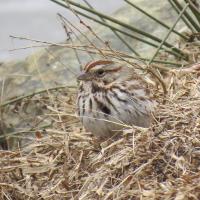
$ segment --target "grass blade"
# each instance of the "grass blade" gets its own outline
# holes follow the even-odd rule
[[[124,43],[125,46],[130,50],[137,56],[140,56],[139,53],[136,52],[125,40],[121,37],[119,33],[117,33],[112,27],[108,27],[111,29],[109,30],[113,30],[112,31],[119,39],[120,41],[121,39],[122,43]],[[86,0],[83,0],[88,6],[89,7],[92,9],[95,9],[90,5],[92,4],[88,4],[90,3]],[[105,20],[101,17],[100,16],[101,21],[105,23],[107,23],[106,20]]]
[[[181,15],[183,16],[181,17],[183,21],[186,25],[191,31],[192,33],[196,32],[192,25],[191,25],[185,17],[186,16]],[[173,0],[168,0],[168,1],[172,7],[177,13],[179,16],[180,12],[179,9],[177,7],[172,1]]]
[[[153,20],[164,27],[168,29],[170,29],[170,26],[166,25],[165,23],[154,17],[145,11],[134,4],[128,0],[123,0],[126,2],[130,5],[138,10]],[[175,30],[172,30],[172,32],[173,32],[179,36],[187,40],[188,39],[189,39],[188,37],[182,34]]]
[[[145,32],[138,29],[128,24],[118,20],[114,18],[101,13],[97,11],[84,6],[80,4],[74,2],[70,0],[67,0],[67,4],[68,3],[76,7],[80,8],[89,12],[95,15],[99,16],[112,22],[128,29],[141,35],[146,36],[146,37],[151,39],[159,43],[163,41],[159,38],[150,34],[150,33]],[[173,51],[179,54],[183,59],[187,60],[187,57],[183,51],[177,48],[171,44],[167,43],[169,42],[164,42],[164,44],[163,45],[169,48]],[[66,4],[63,0],[51,0],[51,1],[61,5],[62,6],[68,8]]]
[[[184,15],[195,29],[197,32],[200,32],[200,27],[194,20],[186,10],[184,13]],[[179,10],[183,10],[183,8],[181,4],[176,0],[172,0],[172,2],[176,5]]]
[[[186,4],[186,5],[183,9],[179,15],[177,19],[173,25],[170,29],[169,31],[163,40],[160,44],[159,47],[152,58],[149,62],[149,66],[151,64],[154,59],[157,55],[164,42],[167,40],[172,31],[175,27],[176,25],[179,21],[182,15],[183,15],[189,4]]]
[[[192,13],[193,13],[197,20],[200,25],[200,12],[197,8],[191,1],[192,0],[185,0],[186,3],[189,3],[189,7]]]

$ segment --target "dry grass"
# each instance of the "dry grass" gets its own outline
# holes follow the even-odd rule
[[[172,71],[168,77],[167,85],[168,93],[165,104],[160,104],[156,113],[155,120],[150,129],[139,129],[135,128],[125,132],[123,136],[117,140],[113,141],[100,142],[84,131],[73,115],[74,102],[72,97],[60,94],[58,107],[51,107],[50,101],[48,108],[51,112],[47,115],[54,120],[53,129],[46,129],[46,133],[40,132],[35,132],[35,140],[29,145],[24,148],[13,151],[0,151],[0,181],[1,199],[15,199],[19,200],[30,199],[98,199],[141,199],[146,200],[155,199],[200,200],[200,97],[198,73],[194,73],[187,71],[183,73]],[[162,101],[162,90],[155,89],[156,96]]]
[[[184,71],[172,70],[165,75],[164,86],[168,93],[164,97],[162,87],[154,88],[154,93],[160,103],[156,112],[155,119],[151,127],[147,129],[143,129],[135,127],[126,131],[118,140],[101,142],[83,130],[83,128],[74,115],[74,93],[69,90],[65,93],[59,93],[48,92],[48,95],[44,94],[29,97],[29,101],[38,102],[45,107],[46,111],[45,119],[53,122],[52,126],[42,131],[34,131],[35,136],[31,143],[25,147],[10,151],[0,151],[0,199],[13,200],[23,200],[27,199],[32,200],[57,200],[72,199],[89,200],[100,199],[105,200],[109,199],[122,200],[129,199],[138,200],[200,200],[200,194],[200,94],[199,83],[200,81],[198,73],[200,66],[197,66]],[[199,59],[199,46],[197,48],[191,47],[184,47],[184,51],[190,52],[195,49],[195,55],[191,53],[190,58],[196,63]],[[122,59],[123,55],[116,52],[106,43],[109,51],[114,58]],[[93,48],[92,50],[104,56],[108,56],[105,52],[98,48]]]

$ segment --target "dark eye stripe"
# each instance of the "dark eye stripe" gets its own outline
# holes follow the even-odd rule
[[[118,68],[110,69],[103,69],[102,70],[103,72],[108,73],[114,73],[120,71],[122,67],[116,67]],[[97,74],[99,70],[101,70],[101,69],[99,69],[97,70]]]

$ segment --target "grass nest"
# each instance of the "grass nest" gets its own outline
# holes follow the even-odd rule
[[[45,116],[51,118],[54,122],[51,128],[48,128],[43,131],[36,131],[35,136],[29,145],[12,151],[0,151],[0,191],[1,199],[15,199],[19,200],[30,199],[60,200],[65,199],[79,199],[83,200],[96,199],[138,199],[149,200],[151,199],[200,200],[200,194],[200,94],[198,73],[195,68],[194,74],[192,70],[180,71],[173,70],[169,72],[165,82],[168,93],[164,98],[166,102],[162,103],[163,95],[162,90],[157,88],[154,91],[160,102],[156,112],[155,119],[151,127],[147,129],[143,129],[135,127],[124,132],[122,136],[116,140],[100,142],[91,136],[90,133],[85,132],[82,126],[74,116],[74,94],[70,92],[64,94],[60,93],[57,97],[57,107],[52,102],[52,98],[48,100],[44,98],[49,111]],[[41,99],[41,95],[36,97]]]

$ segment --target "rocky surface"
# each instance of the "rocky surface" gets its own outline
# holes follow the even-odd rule
[[[4,89],[3,100],[24,94],[29,93],[42,88],[46,88],[65,84],[76,84],[75,77],[68,69],[69,67],[76,74],[80,68],[74,50],[61,47],[50,47],[48,51],[44,50],[40,50],[39,52],[28,57],[25,60],[8,63],[2,63],[0,66],[0,78],[1,84],[4,79]],[[134,26],[139,29],[160,37],[161,39],[166,35],[167,29],[145,16],[134,8],[128,5],[118,10],[114,15],[114,17],[126,23]],[[134,3],[143,9],[170,26],[172,26],[177,16],[175,12],[171,7],[167,1],[153,0],[155,1],[139,0],[135,0]],[[113,34],[111,30],[97,24],[96,26],[92,27],[96,34],[105,41],[109,41],[109,42],[113,49],[123,51],[132,54],[128,48]],[[126,36],[123,36],[126,41],[139,53],[144,57],[151,56],[155,49],[138,41]],[[79,52],[78,52],[82,65],[92,59],[87,53]],[[98,46],[103,46],[91,33],[87,33],[88,38]],[[176,30],[180,30],[185,26],[181,21],[176,25]],[[84,37],[80,37],[83,45],[88,43]],[[176,37],[171,37],[170,40],[174,40]],[[79,28],[82,28],[81,24]]]
[[[6,63],[1,63],[0,68],[0,85],[2,89],[1,92],[1,99],[3,102],[11,98],[22,95],[31,93],[40,89],[44,89],[61,85],[76,85],[76,75],[80,69],[80,65],[75,54],[74,50],[64,47],[55,46],[41,50],[21,61]],[[28,103],[28,110],[26,105],[24,110],[24,105],[19,105],[17,109],[14,107],[10,110],[4,110],[4,114],[2,120],[5,127],[2,134],[6,134],[9,132],[18,131],[24,128],[34,127],[33,121],[36,125],[38,121],[35,117],[42,114],[41,108],[38,104],[38,99],[36,104],[32,101]],[[167,33],[167,29],[145,16],[131,6],[128,5],[123,7],[116,12],[113,17],[118,19],[139,29],[160,37],[163,38]],[[167,1],[153,0],[155,1],[139,0],[135,0],[134,3],[170,26],[172,26],[177,16],[175,12],[171,7]],[[96,34],[104,41],[108,41],[112,48],[118,50],[123,51],[127,53],[132,54],[128,48],[113,34],[111,30],[99,25],[97,25],[92,27]],[[144,57],[150,56],[154,53],[155,49],[129,37],[123,36],[126,41],[139,53]],[[78,55],[82,65],[98,56],[92,56],[92,57],[85,52],[78,51]],[[89,39],[99,47],[105,47],[102,43],[89,32],[85,33]],[[184,28],[184,24],[180,21],[176,26],[176,30],[180,30]],[[80,38],[82,46],[89,43],[82,35]],[[175,41],[177,37],[170,37],[168,40]],[[77,44],[80,44],[79,40],[74,42]],[[66,41],[65,43],[70,43],[70,41]],[[81,24],[79,28],[81,30]]]

